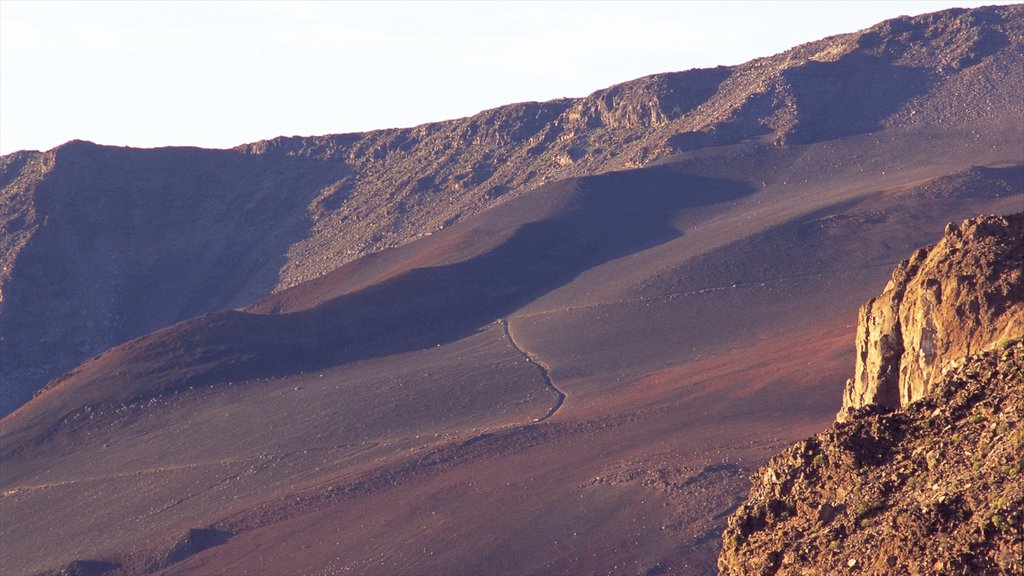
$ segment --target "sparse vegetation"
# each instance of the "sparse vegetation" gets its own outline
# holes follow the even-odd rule
[[[876,512],[884,509],[886,505],[885,501],[878,499],[880,500],[873,500],[859,504],[854,511],[854,519],[861,522],[863,528],[865,519]]]

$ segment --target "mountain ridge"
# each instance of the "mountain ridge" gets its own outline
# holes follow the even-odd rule
[[[882,130],[962,126],[980,139],[994,126],[1006,130],[1005,118],[1024,118],[1017,93],[1023,91],[1024,7],[1017,5],[942,12],[887,21],[859,32],[834,36],[740,65],[653,75],[603,89],[583,98],[508,105],[460,119],[405,128],[333,136],[276,138],[219,151],[184,148],[141,150],[101,147],[76,140],[47,152],[21,152],[6,156],[0,164],[4,184],[0,204],[0,319],[5,325],[5,381],[17,381],[17,391],[1,394],[6,413],[46,381],[110,345],[200,313],[236,307],[283,288],[324,275],[347,261],[413,240],[547,182],[563,178],[634,168],[708,148],[751,141],[793,146]],[[146,205],[140,197],[191,197],[192,205],[172,205],[143,218],[170,216],[207,222],[185,235],[186,241],[168,242],[149,234],[146,221],[124,230],[125,206]],[[125,241],[116,235],[134,233],[138,243],[160,243],[169,260],[156,266],[110,254],[104,243]],[[55,293],[52,299],[105,310],[78,319],[75,312],[38,310],[30,301],[47,285],[66,283],[69,276],[81,289]],[[171,281],[192,298],[168,307],[158,299],[141,307],[131,305],[133,287]],[[87,268],[44,248],[24,250],[31,244],[47,244],[52,233],[61,234]],[[216,231],[231,225],[226,206],[243,207],[255,234],[236,228],[231,239]],[[82,202],[79,213],[91,215],[77,224],[45,198]],[[44,324],[61,333],[39,334],[17,309],[27,316],[57,316]],[[26,349],[20,333],[32,343],[42,339],[52,362]],[[215,284],[187,272],[192,261],[208,268]],[[90,269],[123,279],[107,286]],[[37,274],[44,260],[53,271]],[[102,226],[112,231],[92,240]]]

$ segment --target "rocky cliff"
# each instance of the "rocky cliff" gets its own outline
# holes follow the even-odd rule
[[[852,409],[874,403],[890,409],[905,406],[926,396],[942,377],[942,370],[950,363],[1003,339],[1024,333],[1024,245],[1021,241],[1024,215],[1018,214],[1007,218],[987,217],[967,220],[960,226],[948,224],[943,238],[930,250],[920,249],[898,266],[883,293],[863,306],[859,313],[855,377],[847,382],[839,419],[846,419]]]
[[[730,517],[718,563],[722,574],[1024,574],[1024,433],[1024,294],[1021,273],[1024,251],[1024,213],[1004,218],[984,217],[949,226],[943,239],[929,250],[922,250],[898,267],[883,295],[862,307],[858,336],[857,377],[846,391],[841,421],[819,435],[787,449],[755,474],[748,500]]]

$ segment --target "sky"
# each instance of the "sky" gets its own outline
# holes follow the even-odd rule
[[[893,1],[821,2],[324,2],[74,2],[0,0],[0,154],[26,149],[47,150],[73,138],[120,146],[151,147],[178,145],[223,148],[283,135],[319,135],[408,126],[466,116],[508,103],[583,96],[610,85],[654,73],[737,64],[825,36],[858,30],[892,17],[1003,2]]]

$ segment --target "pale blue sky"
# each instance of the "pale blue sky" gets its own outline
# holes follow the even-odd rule
[[[106,144],[148,147],[175,145],[226,147],[276,136],[328,134],[412,125],[463,116],[511,102],[583,96],[603,87],[652,73],[739,63],[828,35],[857,30],[891,17],[994,2],[571,2],[455,3],[261,2],[28,2],[1,0],[0,5],[0,153],[24,149],[48,149],[75,138]]]

